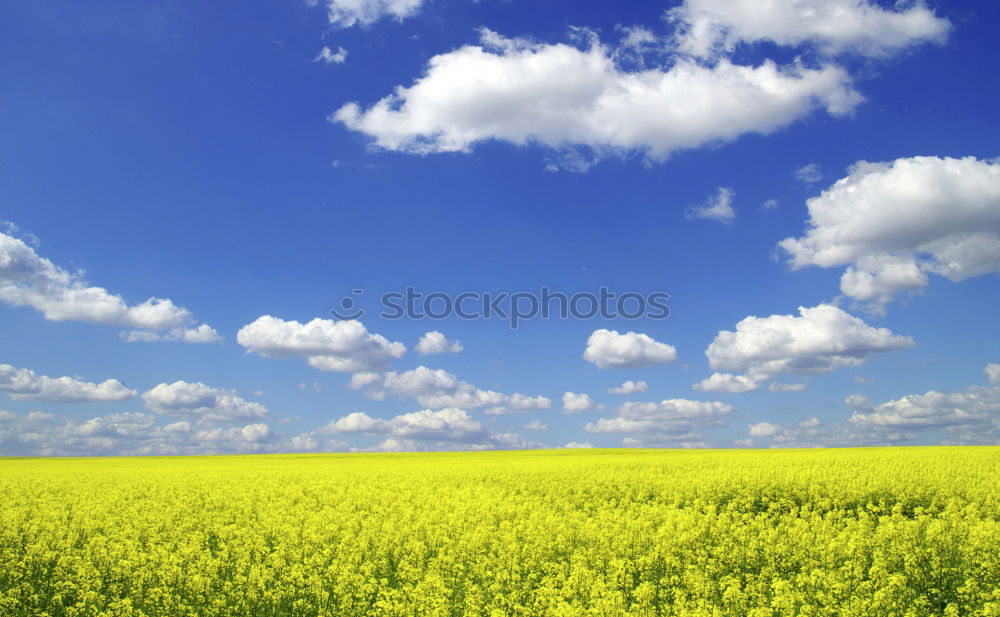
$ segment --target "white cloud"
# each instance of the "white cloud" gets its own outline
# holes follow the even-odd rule
[[[333,52],[329,47],[324,46],[319,53],[314,59],[314,62],[322,62],[324,65],[329,66],[337,64],[343,64],[346,60],[348,53],[343,47],[339,47],[337,51]]]
[[[415,14],[422,4],[424,0],[327,0],[328,19],[331,24],[338,27],[350,27],[358,24],[363,25],[369,25],[385,17],[389,17],[400,21]]]
[[[586,442],[570,442],[561,447],[564,449],[589,449],[594,448],[593,444]]]
[[[675,362],[677,358],[676,350],[674,346],[656,341],[645,334],[633,332],[622,334],[614,330],[598,329],[593,332],[588,339],[583,358],[601,369],[636,368]]]
[[[682,58],[667,68],[625,72],[615,64],[615,53],[591,38],[584,50],[564,44],[547,44],[507,38],[483,29],[480,46],[470,45],[431,58],[426,73],[409,87],[401,87],[365,110],[352,101],[331,114],[331,120],[369,136],[378,148],[414,153],[467,152],[477,143],[498,139],[518,145],[537,143],[560,152],[579,147],[596,155],[640,152],[653,160],[665,160],[671,152],[735,139],[746,133],[769,134],[821,108],[835,115],[849,114],[861,100],[844,69],[831,65],[813,69],[799,65],[780,67],[768,60],[756,67],[735,65],[723,59],[707,67]]]
[[[390,371],[382,374],[368,372],[355,374],[348,386],[354,389],[367,388],[365,395],[376,400],[382,400],[390,396],[399,398],[410,397],[423,406],[431,409],[452,408],[477,408],[488,407],[487,414],[494,415],[551,409],[551,400],[542,396],[533,397],[518,393],[508,395],[490,390],[482,390],[444,370],[420,366],[415,369],[403,372]]]
[[[109,414],[78,422],[69,418],[33,412],[24,417],[14,417],[0,429],[0,451],[14,455],[37,456],[129,456],[240,453],[287,451],[289,447],[267,425],[259,423],[225,429],[206,427],[197,430],[187,421],[180,421],[161,426],[155,424],[156,419],[153,415],[133,412]]]
[[[613,418],[603,418],[585,425],[584,430],[593,433],[614,433],[653,434],[664,440],[675,439],[677,435],[705,429],[725,426],[722,417],[732,412],[733,406],[719,402],[707,402],[682,399],[669,399],[658,402],[628,402],[621,405],[618,410],[618,416]]]
[[[535,419],[530,422],[522,427],[523,429],[528,430],[538,431],[547,430],[549,427],[549,425],[544,423],[537,419]]]
[[[705,204],[689,208],[687,214],[687,218],[698,218],[719,221],[725,223],[730,223],[735,217],[735,211],[732,207],[732,201],[734,196],[734,192],[731,188],[725,187],[720,187],[716,189],[716,194],[708,200]]]
[[[171,384],[161,383],[141,395],[148,409],[157,413],[177,417],[192,417],[205,422],[220,421],[234,421],[244,419],[256,419],[268,415],[268,409],[262,404],[245,400],[236,395],[235,390],[224,390],[210,387],[200,382],[190,383],[183,381],[177,381]]]
[[[8,364],[0,364],[0,392],[4,392],[14,399],[38,400],[52,402],[100,402],[105,403],[127,401],[136,397],[137,392],[124,386],[121,382],[115,379],[108,379],[98,384],[86,382],[66,376],[55,378],[37,374],[30,369],[18,368]]]
[[[728,373],[715,372],[709,377],[693,385],[692,388],[699,391],[712,392],[742,393],[758,389],[760,385],[760,380],[743,375],[736,375]]]
[[[471,417],[466,410],[455,408],[433,410],[429,409],[398,415],[387,420],[374,418],[362,412],[355,412],[335,420],[316,431],[322,434],[360,434],[384,436],[385,440],[372,449],[380,451],[412,451],[432,449],[482,449],[535,447],[514,434],[493,432]]]
[[[706,390],[709,383],[744,382],[749,390],[763,382],[783,374],[811,375],[831,372],[839,368],[860,366],[872,355],[911,347],[915,344],[910,337],[896,335],[886,328],[876,328],[832,305],[824,304],[811,308],[799,307],[799,316],[787,315],[772,315],[765,318],[750,316],[739,322],[735,331],[720,331],[705,353],[712,369],[744,372],[742,376],[714,375],[695,387]]]
[[[767,211],[771,211],[777,209],[779,204],[778,200],[774,199],[767,199],[761,206],[762,210]]]
[[[390,360],[402,357],[406,349],[402,343],[389,341],[383,336],[369,332],[361,322],[355,320],[337,321],[316,318],[304,324],[265,315],[240,329],[236,341],[250,352],[255,352],[266,357],[306,357],[310,365],[319,370],[349,372],[368,371],[384,368]]]
[[[122,332],[121,339],[128,343],[139,342],[178,341],[188,343],[212,343],[220,341],[221,337],[216,330],[206,324],[202,324],[196,328],[175,328],[163,333],[147,330],[134,330]]]
[[[594,406],[594,402],[588,394],[578,394],[570,392],[565,392],[562,397],[563,408],[566,413],[576,413],[590,410]]]
[[[626,394],[624,395],[648,391],[648,384],[644,381],[635,381],[629,380],[624,382],[621,386],[615,387],[608,389],[608,392],[612,394]]]
[[[979,161],[973,157],[962,158],[913,157],[898,159],[889,163],[858,163],[851,167],[848,175],[808,201],[809,227],[803,237],[785,239],[778,245],[789,254],[791,266],[795,269],[811,265],[823,267],[848,266],[839,285],[843,293],[879,312],[898,292],[919,290],[928,283],[927,273],[939,274],[957,282],[978,275],[1000,272],[1000,162]]]
[[[454,354],[463,351],[463,346],[460,341],[447,339],[445,335],[438,331],[431,331],[422,335],[414,349],[422,356],[434,354]]]
[[[797,168],[793,174],[796,179],[807,184],[817,182],[822,179],[823,175],[818,164],[814,163],[810,163],[799,168]]]
[[[670,19],[680,24],[679,50],[702,58],[734,50],[737,44],[768,41],[787,46],[812,44],[825,54],[849,52],[872,56],[885,56],[919,43],[928,42],[943,43],[950,29],[949,21],[938,17],[921,2],[897,4],[896,10],[887,10],[866,0],[793,0],[778,2],[761,2],[757,0],[686,0],[682,5],[669,11]]]
[[[749,430],[750,437],[764,437],[776,435],[782,431],[781,426],[766,422],[759,423],[750,425]]]
[[[35,250],[19,239],[0,232],[0,300],[14,306],[29,306],[42,312],[46,319],[53,321],[75,321],[151,330],[184,329],[190,327],[194,319],[188,309],[176,306],[170,299],[150,298],[141,304],[129,306],[120,295],[114,295],[103,288],[89,285],[79,273],[75,274],[57,266],[49,260],[38,255]]]
[[[818,418],[814,417],[810,417],[798,423],[798,427],[803,428],[812,428],[820,426],[822,423]]]
[[[802,383],[788,384],[777,382],[772,382],[769,386],[769,390],[772,392],[797,392],[807,390],[806,384]]]

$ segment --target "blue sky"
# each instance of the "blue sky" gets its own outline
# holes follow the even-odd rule
[[[348,450],[421,450],[590,446],[743,447],[1000,442],[1000,360],[995,313],[1000,267],[1000,133],[995,70],[1000,9],[987,2],[906,3],[793,0],[764,10],[750,0],[610,3],[433,0],[283,0],[267,3],[14,2],[0,7],[0,455],[95,455]],[[378,297],[410,286],[424,293],[583,292],[668,293],[669,319],[527,319],[514,331],[504,319],[383,319]],[[337,321],[329,312],[357,288],[361,321]]]

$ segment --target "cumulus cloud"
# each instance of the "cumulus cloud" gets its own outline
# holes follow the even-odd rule
[[[803,383],[788,384],[777,382],[771,382],[768,389],[772,392],[797,392],[806,390],[806,385]]]
[[[626,402],[619,407],[617,416],[612,418],[600,418],[595,422],[587,423],[584,428],[589,433],[626,433],[636,435],[653,435],[657,439],[663,441],[676,441],[678,435],[725,426],[724,417],[733,411],[733,406],[720,402],[707,402],[682,399],[669,399],[658,402]]]
[[[329,22],[333,25],[339,27],[350,27],[356,25],[368,26],[385,17],[400,21],[415,14],[422,4],[424,0],[328,0],[326,3]]]
[[[561,447],[564,449],[589,449],[594,448],[593,444],[586,442],[569,442]]]
[[[716,191],[715,195],[708,200],[705,204],[689,208],[687,214],[687,218],[696,218],[714,220],[725,223],[730,223],[735,217],[735,211],[732,206],[732,201],[734,196],[734,192],[731,188],[725,187],[719,187]]]
[[[138,412],[115,413],[80,421],[32,411],[29,415],[9,417],[0,428],[0,451],[12,455],[35,456],[127,456],[243,453],[288,451],[289,447],[266,424],[258,423],[224,429],[208,427],[194,427],[185,420],[157,426],[155,416]]]
[[[762,422],[760,423],[752,424],[749,428],[749,433],[751,437],[763,437],[772,436],[781,432],[782,428],[778,425],[766,422]]]
[[[268,415],[268,409],[262,404],[245,400],[236,395],[236,391],[213,388],[199,382],[193,383],[177,381],[171,384],[162,383],[142,394],[142,398],[148,408],[156,413],[176,417],[186,417],[205,422],[223,421],[230,422],[241,420],[262,418]]]
[[[800,65],[780,67],[768,60],[757,66],[741,66],[724,59],[707,66],[680,57],[667,69],[621,70],[615,63],[615,52],[600,44],[592,34],[586,48],[506,38],[484,28],[479,45],[469,45],[431,58],[426,73],[408,88],[403,86],[366,109],[352,101],[331,114],[331,121],[368,136],[377,148],[413,153],[469,152],[475,144],[496,139],[518,145],[534,143],[562,152],[579,148],[596,156],[637,152],[660,162],[676,151],[732,140],[746,133],[769,134],[821,108],[834,115],[848,115],[861,100],[844,69],[831,65],[811,69]]]
[[[305,357],[313,368],[328,371],[353,372],[379,370],[385,367],[390,360],[402,357],[407,349],[401,342],[391,342],[381,335],[368,332],[364,325],[356,320],[337,321],[316,318],[304,324],[297,321],[287,321],[266,314],[240,329],[236,341],[250,352],[273,358],[288,357]]]
[[[454,408],[478,408],[487,407],[486,414],[493,415],[550,409],[552,400],[542,396],[529,396],[519,393],[509,395],[490,390],[483,390],[442,369],[431,369],[425,366],[420,366],[415,369],[402,372],[390,371],[383,374],[368,372],[354,374],[348,386],[354,389],[367,388],[365,395],[375,400],[382,400],[390,396],[398,398],[408,397],[414,399],[421,405],[431,409]]]
[[[683,4],[669,11],[669,18],[679,25],[678,47],[683,52],[702,57],[731,52],[741,43],[768,41],[784,46],[811,45],[827,55],[848,52],[871,56],[886,56],[917,44],[927,42],[943,43],[950,29],[950,22],[938,17],[921,2],[898,4],[892,10],[883,8],[867,0],[793,0],[785,2],[762,2],[755,0],[686,0]]]
[[[538,431],[547,430],[550,426],[537,419],[535,419],[530,422],[522,427],[523,429],[528,430]]]
[[[176,328],[162,333],[148,330],[136,330],[121,332],[121,339],[128,343],[139,342],[178,341],[188,343],[212,343],[220,341],[221,337],[216,330],[206,324],[202,324],[196,328]]]
[[[0,392],[6,392],[11,398],[55,402],[100,402],[104,403],[128,401],[136,397],[137,391],[127,388],[117,379],[108,379],[98,384],[83,381],[66,376],[55,378],[37,374],[30,369],[18,368],[8,364],[0,364]]]
[[[455,408],[427,409],[398,415],[388,419],[373,418],[362,412],[355,412],[334,420],[317,431],[322,434],[363,434],[385,437],[383,441],[372,449],[382,451],[413,451],[431,449],[481,449],[530,447],[534,445],[524,441],[517,434],[493,432],[470,416],[466,410]]]
[[[832,305],[824,304],[811,308],[799,307],[799,315],[772,315],[765,318],[750,316],[739,322],[735,331],[720,331],[705,352],[711,368],[718,371],[740,371],[744,375],[717,373],[694,387],[703,391],[720,390],[734,392],[754,390],[764,382],[783,374],[810,375],[828,373],[840,368],[860,366],[872,355],[913,347],[914,343],[911,337],[896,335],[886,328],[876,328]]]
[[[140,304],[129,306],[121,296],[112,294],[103,288],[89,285],[81,274],[69,272],[36,253],[34,249],[18,238],[0,232],[0,301],[15,306],[28,306],[40,311],[50,321],[77,321],[156,331],[191,328],[193,316],[187,309],[177,306],[170,299],[151,298]]]
[[[562,397],[563,408],[566,413],[576,413],[590,410],[594,406],[594,402],[588,394],[578,394],[570,392],[565,392]]]
[[[644,392],[648,390],[648,384],[644,381],[635,381],[630,380],[623,382],[622,386],[615,387],[608,389],[608,392],[612,394],[626,394],[624,395],[635,393]]]
[[[583,358],[602,369],[637,368],[660,364],[676,362],[677,357],[675,346],[656,341],[645,334],[633,332],[622,334],[615,330],[599,329],[593,332],[588,339]]]
[[[322,62],[324,65],[329,66],[337,64],[343,64],[346,60],[348,53],[343,47],[339,47],[337,51],[333,52],[329,47],[324,46],[319,53],[314,59],[314,62]]]
[[[956,282],[983,274],[1000,272],[1000,161],[980,161],[975,158],[913,157],[886,163],[859,162],[850,168],[848,175],[808,201],[809,225],[803,237],[784,239],[779,245],[790,257],[790,265],[796,269],[812,265],[827,267],[847,266],[840,283],[841,292],[877,312],[883,312],[886,304],[899,292],[920,290],[928,283],[928,273],[938,274]]]
[[[421,355],[442,354],[453,354],[461,352],[464,348],[460,341],[447,339],[445,335],[438,331],[431,331],[424,334],[419,340],[414,349]]]

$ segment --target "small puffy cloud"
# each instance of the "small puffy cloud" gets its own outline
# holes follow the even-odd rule
[[[685,0],[680,6],[668,11],[669,18],[679,25],[678,47],[680,51],[701,57],[732,52],[738,44],[766,41],[785,46],[812,45],[825,54],[849,52],[870,56],[886,56],[920,43],[928,42],[943,43],[950,29],[950,22],[938,17],[921,2],[897,3],[894,9],[887,9],[867,0],[796,0],[784,2],[762,2],[755,0]]]
[[[297,321],[286,321],[266,314],[240,329],[237,335],[237,342],[248,350],[266,357],[306,357],[311,366],[320,370],[348,372],[369,371],[384,368],[390,360],[402,357],[406,349],[402,343],[391,342],[381,335],[368,332],[364,325],[356,320],[337,321],[317,318],[304,324]]]
[[[1000,273],[1000,162],[967,158],[913,157],[886,163],[859,162],[850,168],[848,175],[808,201],[809,225],[803,237],[786,239],[778,244],[790,257],[790,265],[796,269],[812,265],[828,268],[847,266],[840,283],[841,292],[879,313],[897,293],[922,289],[928,282],[928,273],[942,275],[955,282],[987,273]]]
[[[442,369],[431,369],[425,366],[420,366],[415,369],[402,372],[390,371],[383,374],[369,372],[354,374],[348,386],[354,389],[367,388],[365,395],[375,400],[382,400],[390,396],[398,398],[408,397],[414,399],[421,405],[430,409],[453,408],[478,408],[487,407],[487,414],[494,415],[551,409],[551,400],[542,396],[533,397],[518,393],[510,395],[490,390],[482,390]]]
[[[675,435],[725,426],[723,417],[732,412],[733,406],[719,402],[707,402],[682,399],[669,399],[658,402],[628,402],[621,405],[618,410],[618,416],[613,418],[603,418],[585,425],[584,430],[593,433],[626,433],[635,434]]]
[[[578,394],[570,392],[565,392],[562,397],[563,408],[566,413],[576,413],[590,410],[594,406],[594,402],[588,394]]]
[[[34,249],[18,238],[0,232],[0,301],[15,306],[28,306],[40,311],[50,321],[76,321],[158,331],[190,328],[194,319],[188,310],[177,306],[169,299],[151,298],[140,304],[129,306],[120,295],[115,295],[100,287],[91,286],[77,273],[71,273],[37,254]]]
[[[771,382],[768,389],[772,392],[797,392],[806,390],[806,384],[802,383],[788,384],[777,382]]]
[[[822,179],[823,175],[818,164],[814,163],[810,163],[796,169],[793,174],[795,178],[802,182],[809,184],[817,182]]]
[[[338,64],[343,64],[346,60],[348,53],[343,47],[339,47],[337,51],[333,52],[329,47],[324,46],[319,53],[314,59],[314,62],[320,62],[327,66]]]
[[[715,375],[697,386],[704,391],[712,386],[746,383],[746,390],[732,389],[726,391],[746,391],[754,388],[750,387],[784,374],[810,375],[828,373],[840,368],[860,366],[875,354],[910,348],[915,344],[910,337],[897,335],[886,328],[876,328],[832,305],[824,304],[811,308],[799,307],[799,316],[787,315],[773,315],[764,318],[751,316],[739,321],[735,331],[720,331],[705,352],[711,368],[717,370],[741,371],[745,375]]]
[[[583,358],[602,369],[637,368],[675,362],[677,358],[676,350],[674,346],[656,341],[645,334],[633,332],[622,334],[615,330],[599,329],[593,332],[588,339]]]
[[[235,390],[225,390],[212,388],[200,382],[190,383],[183,381],[177,381],[171,384],[161,383],[141,395],[147,407],[156,413],[176,417],[191,417],[205,422],[222,421],[234,421],[246,419],[257,419],[268,415],[268,409],[262,404],[245,400],[236,395]]]
[[[0,392],[4,392],[14,399],[35,400],[53,402],[99,402],[103,403],[127,401],[136,397],[137,391],[127,388],[117,379],[109,379],[98,384],[86,382],[66,376],[55,378],[37,374],[30,369],[18,368],[8,364],[0,364]]]
[[[615,387],[608,389],[608,392],[612,394],[622,394],[626,395],[636,393],[645,392],[648,390],[648,386],[647,382],[641,380],[637,381],[628,380],[628,381],[623,382],[621,386]]]
[[[549,427],[549,425],[544,423],[537,419],[530,422],[522,427],[526,430],[538,431],[547,430]]]
[[[716,191],[715,195],[708,200],[705,204],[689,208],[687,214],[687,218],[696,218],[714,220],[725,223],[730,223],[735,217],[735,211],[732,207],[732,201],[734,196],[734,192],[731,188],[725,187],[719,187]]]
[[[593,444],[586,442],[570,442],[561,447],[564,449],[589,449],[594,448]]]
[[[431,331],[424,334],[419,340],[414,349],[422,356],[434,354],[455,354],[463,351],[463,346],[460,341],[447,339],[445,335],[438,331]]]
[[[621,70],[616,62],[616,51],[603,46],[590,34],[587,48],[507,38],[484,28],[479,45],[469,45],[431,58],[426,72],[409,87],[402,86],[366,109],[352,101],[334,112],[329,119],[368,136],[377,148],[411,153],[468,152],[478,143],[499,140],[518,145],[539,144],[560,153],[575,152],[576,168],[581,158],[636,152],[661,162],[673,152],[733,140],[747,133],[769,134],[822,108],[834,115],[849,114],[862,99],[852,86],[847,72],[833,64],[811,69],[799,64],[781,67],[768,60],[757,66],[740,66],[723,59],[708,66],[681,57],[665,69]]]
[[[766,211],[771,211],[777,209],[779,204],[778,200],[774,199],[767,199],[761,206],[762,210]]]
[[[329,23],[338,27],[350,27],[356,25],[368,26],[385,17],[393,18],[399,21],[416,14],[424,0],[326,0]]]
[[[764,437],[776,435],[782,431],[781,426],[766,422],[759,423],[753,424],[749,426],[749,433],[751,437]]]
[[[990,363],[984,369],[984,371],[990,384],[1000,386],[1000,364],[994,363]]]
[[[801,428],[814,428],[819,426],[823,423],[816,417],[810,417],[805,420],[799,422],[797,426]]]
[[[760,385],[760,380],[743,375],[735,375],[731,373],[726,373],[716,372],[709,377],[693,385],[692,388],[699,391],[710,392],[742,393],[758,389]]]
[[[121,339],[128,343],[139,342],[178,341],[188,343],[212,343],[221,341],[221,337],[216,330],[206,324],[202,324],[196,328],[176,328],[162,333],[148,330],[134,330],[122,332]]]

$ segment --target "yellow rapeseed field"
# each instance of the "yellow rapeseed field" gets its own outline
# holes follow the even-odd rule
[[[735,616],[1000,616],[1000,448],[913,448],[762,451],[603,450],[426,454],[346,454],[104,459],[0,459],[0,616],[337,616]]]

